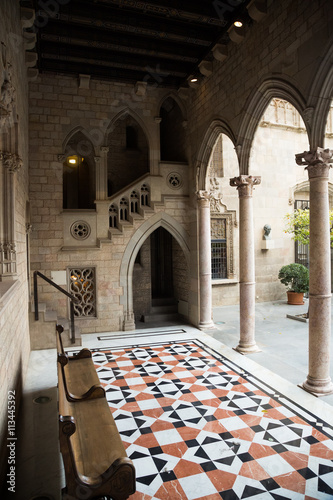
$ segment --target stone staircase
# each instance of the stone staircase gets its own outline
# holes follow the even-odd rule
[[[146,323],[150,323],[157,322],[155,323],[177,322],[181,321],[181,316],[178,312],[178,304],[176,299],[172,298],[160,298],[158,299],[153,299],[150,311],[148,314],[143,316],[143,321]]]
[[[81,346],[82,344],[80,330],[75,324],[75,343],[71,342],[70,320],[65,318],[59,317],[56,311],[47,308],[46,303],[39,303],[38,309],[39,313],[39,320],[35,321],[35,309],[33,301],[32,302],[31,310],[29,314],[30,335],[31,343],[31,350],[49,349],[56,348],[56,337],[55,332],[56,324],[60,324],[65,328],[62,337],[64,347],[72,347]]]

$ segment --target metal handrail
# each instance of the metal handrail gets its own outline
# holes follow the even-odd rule
[[[34,294],[35,316],[35,320],[37,321],[39,320],[38,299],[38,293],[37,278],[38,276],[45,280],[48,283],[68,297],[70,300],[70,313],[71,329],[70,327],[71,333],[71,342],[75,344],[75,336],[74,313],[74,303],[78,303],[80,301],[76,297],[65,290],[51,280],[40,272],[38,271],[34,271]]]

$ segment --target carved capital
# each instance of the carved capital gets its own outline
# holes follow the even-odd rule
[[[308,170],[309,179],[319,177],[328,178],[329,172],[329,168],[331,168],[330,162],[332,158],[333,154],[333,150],[318,147],[316,150],[300,153],[295,155],[296,164],[304,166],[305,164],[305,169]]]
[[[32,232],[33,228],[31,223],[26,223],[26,234],[30,234]]]
[[[101,157],[97,156],[95,156],[94,159],[95,163],[98,164],[100,163],[101,159]]]
[[[230,186],[235,187],[236,187],[239,193],[239,197],[251,197],[253,193],[253,186],[255,185],[259,185],[261,182],[261,177],[259,176],[255,176],[241,175],[241,176],[230,179]]]
[[[107,146],[101,146],[100,149],[101,153],[107,154],[109,151],[109,147]]]
[[[7,152],[0,152],[0,161],[2,161],[4,166],[8,169],[9,172],[14,173],[16,172],[22,167],[23,163],[22,159],[16,154]]]
[[[58,161],[63,163],[66,159],[66,155],[64,154],[58,154],[57,157]]]
[[[208,191],[203,190],[199,190],[195,193],[197,197],[198,202],[199,201],[210,201],[210,192]]]

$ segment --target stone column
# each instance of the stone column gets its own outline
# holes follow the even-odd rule
[[[18,172],[22,165],[22,160],[16,153],[0,152],[0,161],[3,166],[3,197],[1,210],[3,211],[2,241],[0,241],[0,281],[13,278],[17,271],[16,266],[15,221],[15,173]]]
[[[258,185],[261,181],[261,177],[256,177],[245,175],[230,179],[230,185],[237,188],[239,195],[239,264],[240,286],[240,339],[236,350],[244,354],[252,353],[260,351],[255,342],[255,267],[254,244],[253,215],[253,202],[252,197],[254,185]]]
[[[317,150],[296,154],[296,164],[301,165],[306,165],[310,183],[310,279],[309,302],[309,373],[306,380],[302,385],[305,390],[317,396],[327,395],[333,392],[333,386],[330,376],[330,348],[331,326],[331,262],[328,184],[330,166],[329,162],[333,154],[333,150],[317,148]]]
[[[105,146],[101,146],[100,151],[101,157],[95,157],[96,167],[96,200],[103,200],[107,199],[108,195],[107,178],[107,158],[109,150],[109,147]]]
[[[212,294],[211,271],[211,245],[210,222],[210,194],[206,191],[197,191],[198,206],[199,236],[199,299],[200,303],[199,312],[199,328],[202,329],[214,328],[214,324],[212,318]]]

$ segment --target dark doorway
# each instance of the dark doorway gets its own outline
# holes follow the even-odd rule
[[[174,293],[173,288],[173,277],[172,254],[172,235],[163,228],[159,228],[153,232],[151,236],[151,275],[152,295],[152,299],[167,298],[173,297]]]

